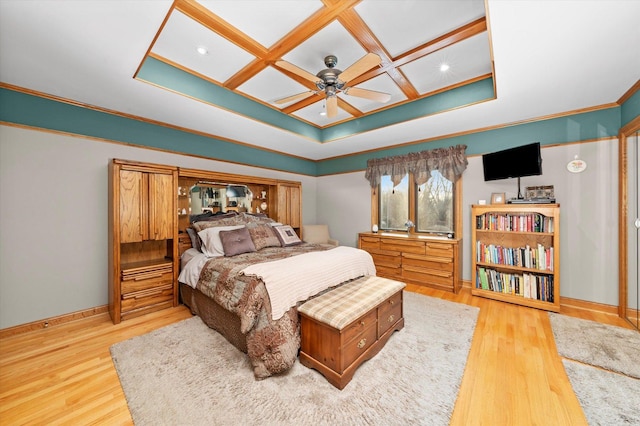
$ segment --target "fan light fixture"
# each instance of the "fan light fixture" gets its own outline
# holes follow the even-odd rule
[[[347,86],[350,81],[375,67],[380,65],[381,59],[377,54],[368,53],[353,64],[344,71],[335,68],[338,62],[337,57],[333,55],[325,56],[324,61],[327,68],[314,75],[286,61],[277,61],[275,65],[288,72],[296,75],[314,84],[317,90],[312,90],[276,100],[276,104],[287,103],[307,98],[324,92],[326,105],[326,115],[334,118],[337,114],[338,102],[337,95],[340,91],[344,94],[381,102],[388,102],[392,96],[387,93]]]

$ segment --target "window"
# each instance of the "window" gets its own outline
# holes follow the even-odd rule
[[[431,176],[428,181],[418,187],[416,207],[416,220],[416,232],[449,233],[454,232],[454,204],[453,183],[445,178],[436,170],[431,172]]]
[[[390,176],[386,175],[382,176],[377,198],[378,202],[378,225],[381,230],[396,230],[407,231],[405,224],[410,219],[415,225],[414,232],[429,233],[455,233],[455,203],[456,187],[451,181],[443,177],[439,171],[433,170],[428,181],[421,185],[416,185],[410,175],[405,175],[400,184],[394,187]]]
[[[372,158],[368,160],[365,175],[372,189],[372,224],[376,224],[379,229],[388,230],[407,230],[410,234],[417,233],[456,234],[462,231],[461,212],[462,190],[461,176],[468,164],[465,152],[466,145],[452,146],[388,157]],[[394,188],[393,182],[398,183]]]
[[[390,176],[382,176],[381,181],[379,195],[379,225],[380,229],[393,230],[406,230],[405,224],[409,217],[409,180],[406,174],[398,186],[394,188]]]

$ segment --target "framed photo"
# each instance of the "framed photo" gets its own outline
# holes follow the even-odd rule
[[[491,204],[505,204],[506,202],[505,197],[505,193],[492,193],[491,200]]]

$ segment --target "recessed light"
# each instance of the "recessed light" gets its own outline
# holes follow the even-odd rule
[[[440,70],[441,72],[445,72],[449,70],[450,68],[450,66],[446,63],[442,63],[440,66]]]
[[[206,55],[208,52],[207,48],[203,46],[198,46],[196,49],[198,53],[202,55]]]

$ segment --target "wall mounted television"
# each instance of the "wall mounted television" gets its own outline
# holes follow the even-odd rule
[[[542,175],[542,160],[539,141],[534,143],[528,144],[482,155],[484,178],[485,181],[499,180],[510,178],[518,178],[518,199],[522,198],[520,187],[520,177]]]
[[[540,142],[529,144],[511,148],[504,150],[486,154],[482,156],[484,174],[484,180],[487,181],[521,177],[538,175],[542,175],[542,159],[540,149]]]

